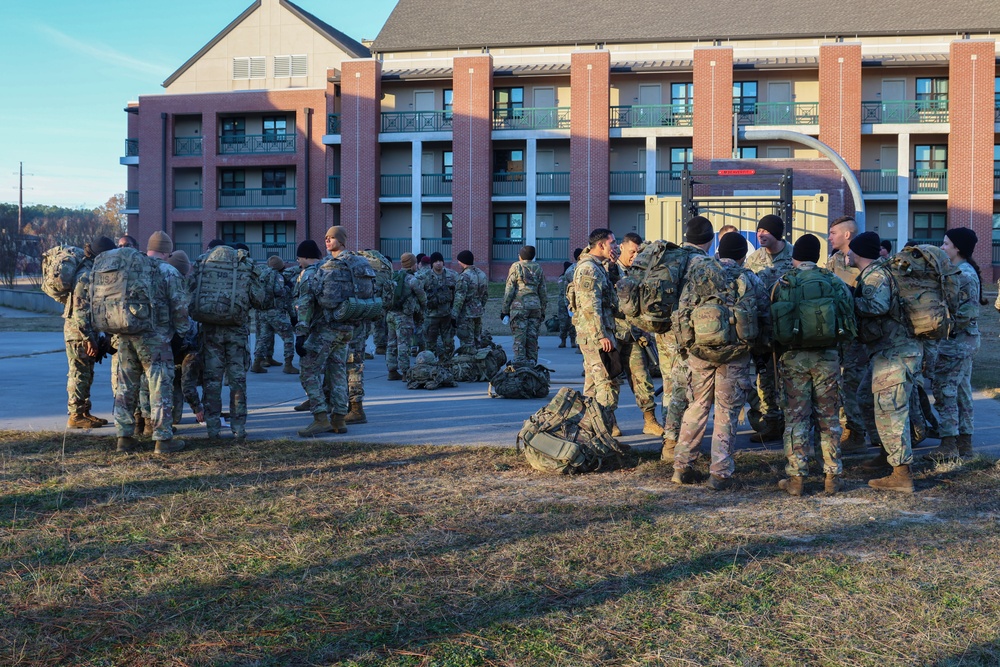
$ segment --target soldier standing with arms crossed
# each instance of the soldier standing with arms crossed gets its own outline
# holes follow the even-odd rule
[[[539,264],[534,261],[536,252],[534,246],[526,245],[519,250],[519,260],[510,266],[501,312],[505,324],[509,323],[513,337],[513,345],[514,359],[537,362],[539,329],[547,306],[544,273]]]
[[[471,346],[477,348],[481,347],[482,331],[482,319],[488,299],[488,278],[482,270],[474,266],[474,256],[471,251],[465,250],[458,253],[457,258],[462,270],[458,278],[451,315],[460,346]]]

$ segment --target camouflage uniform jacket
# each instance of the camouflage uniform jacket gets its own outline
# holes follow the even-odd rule
[[[180,274],[178,270],[163,260],[155,259],[165,280],[167,296],[169,303],[169,313],[161,313],[161,317],[156,319],[156,332],[165,336],[169,341],[175,334],[183,337],[189,332],[191,320],[189,316],[189,310],[191,295],[188,289],[188,280]]]
[[[83,330],[87,324],[87,320],[79,314],[80,310],[77,303],[86,302],[89,298],[89,288],[81,294],[81,283],[86,286],[89,282],[89,274],[93,265],[93,258],[87,257],[80,264],[74,276],[73,289],[70,293],[65,305],[63,314],[64,322],[64,337],[67,342],[83,342],[89,340],[95,344],[98,342],[96,332]],[[88,278],[81,281],[81,276],[88,275]]]
[[[568,301],[566,295],[568,285],[573,282],[574,271],[576,267],[576,263],[574,263],[568,267],[558,280],[559,288],[558,306],[564,310],[568,307]]]
[[[851,288],[855,288],[860,272],[859,268],[849,265],[847,254],[837,250],[829,259],[827,263],[826,268],[834,273]]]
[[[353,332],[354,328],[352,323],[336,322],[327,317],[327,310],[320,306],[316,300],[321,287],[318,283],[317,272],[322,261],[305,267],[301,272],[296,292],[295,305],[298,319],[295,329],[295,335],[306,335],[320,327],[331,330],[343,332]]]
[[[451,269],[444,268],[440,274],[432,269],[427,271],[421,278],[421,285],[426,295],[427,302],[425,315],[432,317],[450,317],[455,296],[456,287],[458,280],[458,273]]]
[[[770,293],[758,275],[729,258],[722,258],[718,260],[723,267],[728,280],[735,282],[737,288],[736,301],[741,300],[748,293],[752,294],[757,310],[759,331],[762,339],[769,339],[771,330],[770,307]]]
[[[539,309],[543,314],[546,310],[547,302],[544,273],[540,265],[534,261],[520,260],[511,265],[507,279],[503,303],[501,309],[501,316],[507,316],[514,312]]]
[[[782,250],[773,255],[765,248],[758,248],[747,257],[743,266],[758,275],[765,288],[769,291],[781,276],[792,267],[792,257],[793,245],[785,240]]]
[[[480,318],[484,315],[488,297],[488,279],[485,273],[477,267],[469,266],[458,277],[451,314],[451,318]]]
[[[262,276],[263,287],[265,292],[273,296],[273,306],[271,310],[275,310],[285,312],[289,310],[291,298],[291,291],[286,283],[282,272],[276,271],[269,267],[265,267]]]
[[[610,279],[601,261],[586,251],[580,257],[573,275],[573,283],[576,309],[573,316],[573,323],[577,330],[577,339],[583,343],[595,344],[602,338],[615,339],[615,314],[618,310],[618,298]]]
[[[956,267],[962,272],[959,278],[960,290],[960,303],[956,318],[961,323],[957,328],[961,327],[957,333],[964,333],[969,336],[979,337],[980,333],[978,328],[980,281],[975,268],[966,260]]]
[[[874,261],[859,274],[858,283],[854,291],[855,310],[858,320],[859,338],[864,331],[878,333],[877,339],[871,341],[871,333],[866,344],[869,354],[907,344],[911,340],[908,335],[894,282],[886,266],[886,260],[881,258]]]
[[[401,305],[394,309],[389,309],[393,312],[400,312],[407,315],[411,315],[416,312],[426,309],[426,294],[422,286],[421,281],[418,276],[414,274],[414,269],[407,269],[405,270],[402,300]]]
[[[643,332],[639,329],[627,323],[624,317],[624,313],[619,309],[615,312],[615,336],[617,340],[629,343],[634,342],[643,336]],[[616,285],[618,281],[628,275],[629,269],[619,261],[611,265],[607,265],[608,275],[613,285]]]

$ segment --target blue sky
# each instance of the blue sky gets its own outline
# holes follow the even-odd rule
[[[250,5],[253,0],[171,0],[167,2],[144,0],[0,0],[0,61],[7,64],[0,69],[0,202],[17,203],[18,163],[24,161],[24,203],[93,208],[105,202],[111,195],[126,190],[126,167],[119,165],[126,137],[125,103],[142,95],[162,93],[161,82]],[[358,40],[375,38],[395,4],[395,0],[368,0],[362,4],[343,0],[295,0],[298,5]]]

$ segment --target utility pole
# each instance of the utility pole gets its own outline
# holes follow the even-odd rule
[[[23,209],[23,162],[19,162],[19,189],[18,216],[18,223],[17,234],[21,235],[23,227],[22,225]]]

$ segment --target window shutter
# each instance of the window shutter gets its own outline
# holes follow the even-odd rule
[[[287,77],[291,76],[292,65],[291,62],[291,56],[283,55],[281,56],[274,56],[274,77],[277,78]]]
[[[233,79],[236,80],[246,79],[250,78],[250,59],[245,57],[233,58]]]
[[[263,79],[266,75],[266,60],[264,56],[258,56],[249,58],[250,64],[249,70],[250,68],[249,78],[254,79]]]
[[[290,55],[291,65],[291,77],[303,77],[307,76],[308,69],[307,66],[307,55]]]

